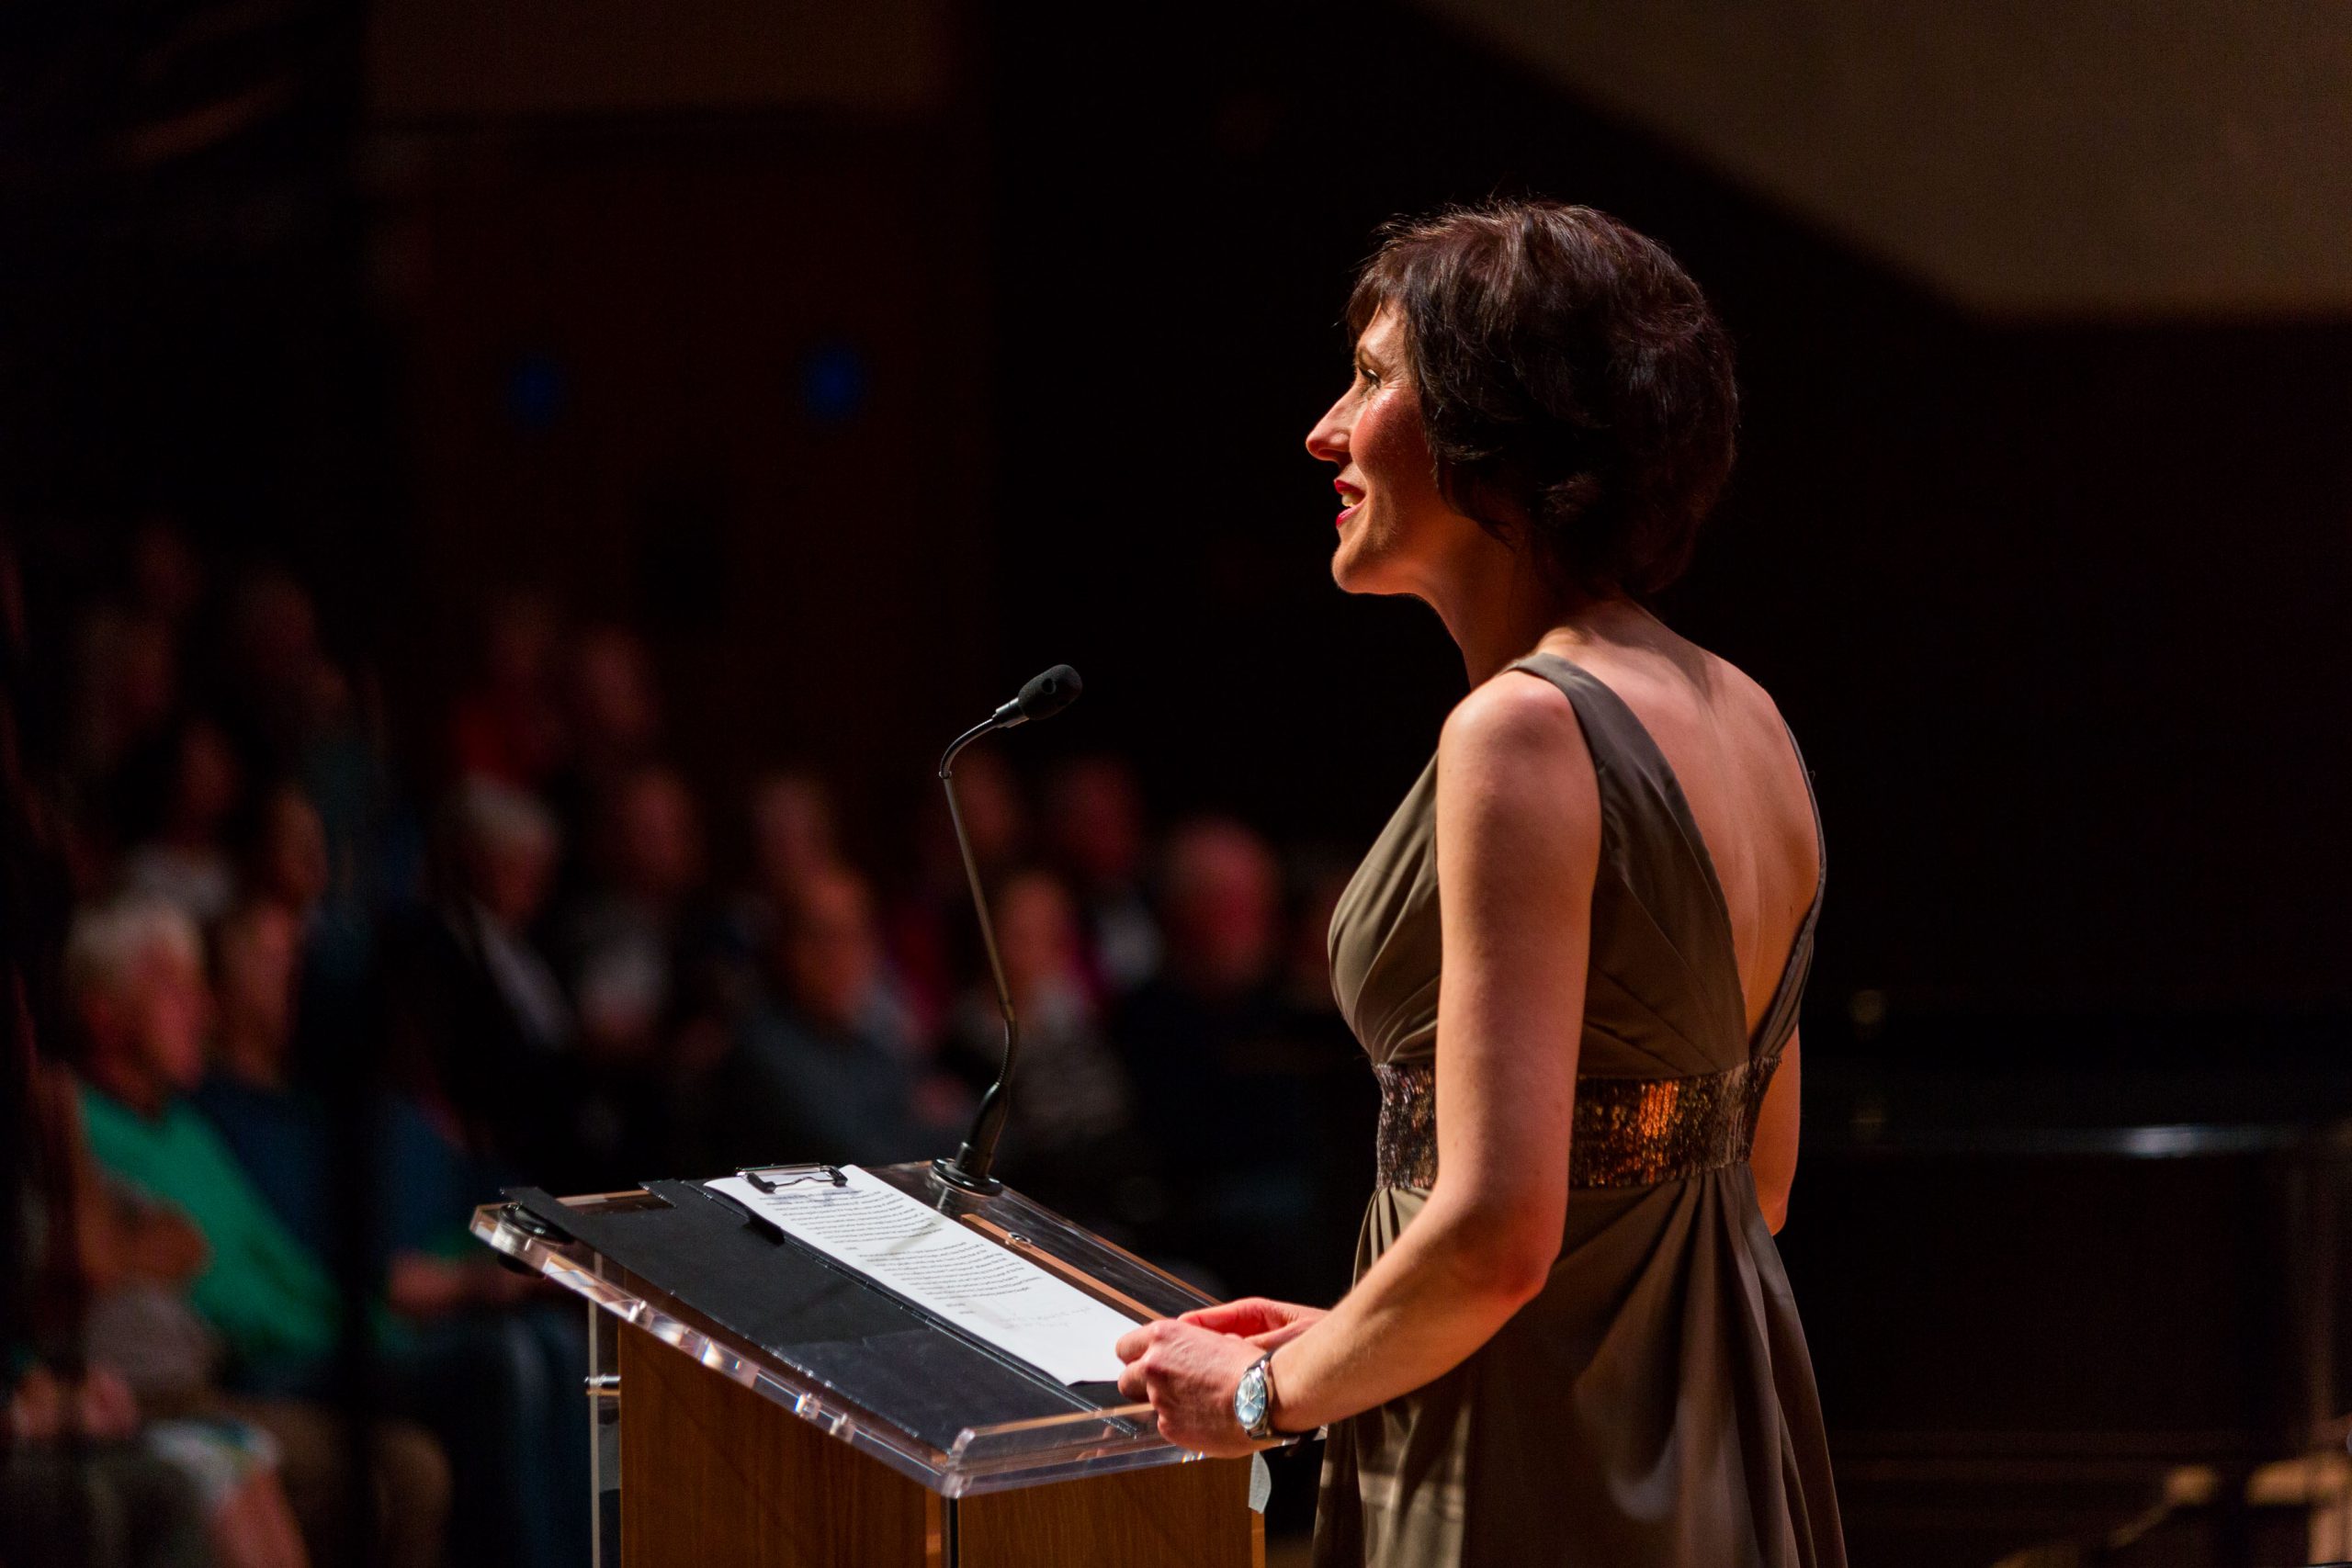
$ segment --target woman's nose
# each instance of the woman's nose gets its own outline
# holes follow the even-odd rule
[[[1348,459],[1348,432],[1334,410],[1324,416],[1310,431],[1306,439],[1306,449],[1317,459],[1343,466]]]

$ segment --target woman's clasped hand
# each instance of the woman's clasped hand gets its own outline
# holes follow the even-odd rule
[[[1234,1413],[1235,1393],[1243,1373],[1265,1353],[1292,1339],[1327,1314],[1324,1309],[1250,1297],[1141,1325],[1120,1339],[1114,1349],[1125,1365],[1117,1385],[1125,1397],[1151,1404],[1162,1436],[1171,1443],[1212,1458],[1238,1457],[1271,1445],[1249,1438]],[[1284,1429],[1279,1403],[1273,1414],[1277,1429]]]

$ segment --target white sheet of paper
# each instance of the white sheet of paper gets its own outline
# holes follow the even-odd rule
[[[783,1186],[774,1192],[762,1191],[740,1176],[706,1183],[806,1243],[947,1321],[1066,1382],[1116,1381],[1122,1367],[1113,1347],[1136,1323],[1042,1268],[939,1213],[856,1166],[840,1167],[848,1184],[837,1188],[822,1180]]]

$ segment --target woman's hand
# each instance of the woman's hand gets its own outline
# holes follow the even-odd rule
[[[1265,1351],[1250,1339],[1216,1332],[1179,1319],[1163,1319],[1142,1325],[1120,1339],[1114,1349],[1126,1365],[1117,1383],[1123,1395],[1133,1400],[1148,1400],[1155,1410],[1161,1437],[1179,1447],[1213,1458],[1238,1457],[1266,1446],[1250,1438],[1234,1416],[1233,1401],[1242,1375]]]
[[[1180,1321],[1216,1332],[1247,1338],[1261,1351],[1270,1350],[1290,1341],[1328,1314],[1329,1310],[1253,1296],[1182,1314]]]

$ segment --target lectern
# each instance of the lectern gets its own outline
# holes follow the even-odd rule
[[[1161,1439],[1148,1406],[1126,1404],[1112,1384],[1067,1385],[776,1231],[695,1181],[655,1181],[638,1190],[565,1199],[522,1188],[474,1214],[475,1235],[589,1303],[598,1568],[1263,1568],[1262,1517],[1251,1505],[1251,1461],[1203,1461]],[[925,1164],[876,1168],[881,1180],[1137,1321],[1184,1312],[1210,1300],[1183,1282],[1008,1190],[977,1195],[941,1183]]]

